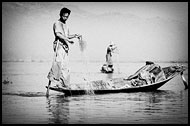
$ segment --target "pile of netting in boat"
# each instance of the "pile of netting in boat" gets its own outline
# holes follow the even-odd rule
[[[72,89],[81,90],[85,90],[88,92],[93,93],[94,90],[107,90],[122,89],[124,88],[137,87],[152,84],[162,81],[166,79],[164,72],[160,66],[151,62],[152,63],[147,62],[145,66],[141,67],[136,73],[126,78],[114,78],[109,80],[105,80],[89,81],[84,82],[86,83],[80,84],[76,84],[74,88],[73,86]]]
[[[93,92],[93,90],[110,90],[123,88],[123,86],[127,87],[131,87],[134,85],[131,85],[130,81],[123,80],[125,79],[123,78],[113,78],[115,79],[105,80],[101,80],[91,81],[83,83],[73,84],[71,87],[72,90],[86,90],[86,92]]]

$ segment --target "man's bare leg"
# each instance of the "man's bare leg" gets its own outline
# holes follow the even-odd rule
[[[46,93],[46,97],[50,96],[49,95],[49,88],[51,84],[51,83],[50,79],[49,81]]]

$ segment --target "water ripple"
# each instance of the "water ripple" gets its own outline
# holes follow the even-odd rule
[[[45,96],[45,93],[43,92],[14,92],[16,93],[9,92],[5,92],[1,94],[4,95],[15,95],[25,97],[40,97]]]

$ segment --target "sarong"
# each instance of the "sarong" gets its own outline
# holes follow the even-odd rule
[[[52,66],[48,74],[47,78],[51,81],[58,83],[56,84],[61,84],[63,86],[68,86],[70,82],[70,73],[68,63],[68,52],[64,47],[64,45],[58,41],[55,41],[54,44],[54,53],[55,51],[54,56]]]
[[[111,54],[106,54],[106,61],[107,65],[113,65],[112,57]]]

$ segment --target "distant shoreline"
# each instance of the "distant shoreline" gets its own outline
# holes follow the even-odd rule
[[[52,62],[52,60],[44,60],[38,59],[30,60],[20,59],[16,59],[12,60],[14,59],[9,60],[5,59],[2,59],[2,62],[32,62],[41,63],[48,62]],[[188,61],[179,61],[175,60],[177,61],[154,61],[152,62],[159,63],[188,63]],[[143,60],[139,61],[118,61],[121,63],[142,63],[146,62],[146,60],[142,61]],[[88,62],[95,63],[102,63],[106,61],[96,60],[91,60]],[[76,62],[84,62],[81,60],[70,60],[71,63]]]

